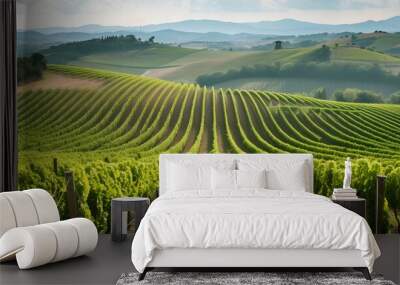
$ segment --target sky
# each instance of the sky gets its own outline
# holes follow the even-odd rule
[[[192,19],[211,19],[236,22],[251,22],[267,20],[278,20],[288,18],[318,23],[335,24],[354,23],[369,20],[380,20],[400,15],[400,0],[17,0],[18,27],[22,29],[27,28],[52,27],[72,27],[92,24],[126,26],[139,26]]]

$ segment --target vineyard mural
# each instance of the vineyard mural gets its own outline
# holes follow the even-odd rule
[[[80,212],[93,220],[102,232],[109,231],[110,200],[118,196],[145,196],[155,199],[158,186],[158,154],[163,153],[312,153],[315,158],[315,193],[330,196],[334,187],[342,186],[344,158],[351,157],[353,161],[353,186],[360,196],[368,199],[368,219],[373,229],[376,175],[387,175],[383,228],[387,232],[400,232],[400,16],[393,13],[400,11],[399,1],[328,1],[283,1],[177,1],[96,0],[76,1],[18,0],[18,74],[19,188],[39,187],[49,190],[55,198],[63,215],[67,216],[65,171],[73,171]]]

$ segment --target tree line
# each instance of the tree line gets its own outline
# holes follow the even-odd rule
[[[125,51],[135,49],[143,49],[151,47],[155,45],[161,45],[155,42],[155,37],[153,36],[147,40],[143,40],[133,35],[122,36],[110,36],[92,39],[84,41],[70,42],[51,47],[42,51],[51,63],[57,63],[61,64],[78,58],[87,55],[95,53],[118,51]]]
[[[363,90],[355,88],[350,88],[340,89],[333,92],[331,97],[328,95],[326,90],[323,86],[312,91],[310,94],[312,97],[323,100],[332,100],[344,102],[367,103],[383,103],[400,104],[400,91],[395,92],[391,94],[388,100],[385,100],[384,95],[368,90]]]
[[[301,78],[324,79],[348,81],[359,81],[372,80],[383,83],[400,86],[400,77],[384,70],[375,64],[356,65],[352,64],[334,63],[299,62],[295,63],[290,63],[283,65],[277,63],[273,65],[264,65],[244,66],[239,69],[232,69],[225,72],[218,72],[210,74],[200,75],[195,81],[202,86],[212,86],[218,83],[236,79],[268,77],[275,78]]]
[[[18,84],[32,81],[41,79],[43,75],[43,71],[47,69],[47,60],[41,53],[35,53],[28,57],[21,57],[17,59],[17,80]]]

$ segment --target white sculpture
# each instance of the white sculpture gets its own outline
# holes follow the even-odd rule
[[[345,172],[343,184],[343,189],[352,189],[351,186],[352,169],[351,162],[350,158],[348,157],[345,162]]]

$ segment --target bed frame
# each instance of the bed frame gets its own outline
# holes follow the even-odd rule
[[[143,280],[147,272],[158,268],[169,269],[173,268],[190,269],[229,269],[235,271],[252,271],[255,269],[262,271],[267,269],[271,270],[272,268],[288,270],[298,268],[308,268],[312,269],[319,268],[333,269],[338,268],[353,268],[354,270],[361,271],[367,280],[371,280],[370,273],[363,260],[359,250],[330,250],[308,249],[239,249],[235,248],[229,249],[189,249],[171,248],[173,249],[156,250],[152,260],[148,265],[143,273],[140,274],[139,280]]]
[[[258,269],[262,271],[266,269],[277,268],[285,268],[289,270],[292,268],[308,268],[312,269],[319,268],[352,268],[363,273],[364,277],[368,280],[372,279],[359,250],[340,250],[318,249],[265,249],[231,248],[217,249],[171,248],[169,249],[156,250],[152,260],[145,269],[139,276],[139,280],[143,280],[147,272],[152,270],[161,268],[166,269],[177,268],[192,269],[196,268],[211,269],[229,268],[232,271],[242,271]],[[313,158],[311,154],[162,154],[159,161],[160,181],[159,196],[166,192],[167,174],[166,168],[167,161],[180,160],[201,160],[205,161],[222,160],[234,160],[239,158],[248,159],[301,160],[306,161],[307,169],[307,176],[308,184],[306,188],[307,192],[313,192]]]

